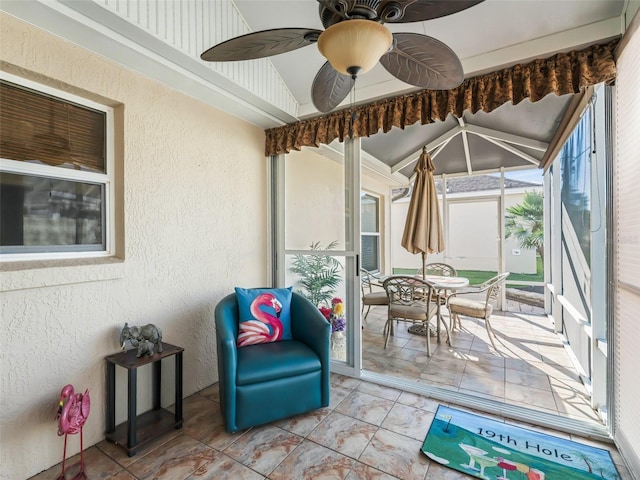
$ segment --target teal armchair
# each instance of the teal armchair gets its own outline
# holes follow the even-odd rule
[[[291,323],[293,339],[247,346],[238,348],[236,342],[239,320],[238,305],[235,293],[222,299],[216,307],[215,314],[220,403],[227,432],[233,432],[328,406],[330,399],[330,363],[329,348],[331,327],[315,306],[301,295],[293,292],[291,303]]]

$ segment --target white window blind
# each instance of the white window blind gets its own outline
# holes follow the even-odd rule
[[[639,87],[640,70],[640,27],[628,30],[617,62],[616,99],[616,144],[614,190],[615,286],[615,313],[614,336],[615,340],[614,365],[614,440],[633,471],[640,474],[640,375],[638,371],[640,363],[640,316],[640,234],[640,163],[637,158],[640,147],[640,99]],[[639,18],[637,14],[634,22],[637,27]]]

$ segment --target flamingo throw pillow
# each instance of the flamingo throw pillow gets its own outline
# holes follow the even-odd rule
[[[276,289],[262,288],[247,289],[236,287],[235,289],[239,310],[239,329],[237,343],[238,347],[270,342],[292,339],[291,329],[290,308],[292,293],[292,287]]]

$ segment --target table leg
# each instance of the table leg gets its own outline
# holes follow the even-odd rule
[[[181,428],[183,419],[183,389],[183,355],[181,351],[175,355],[175,390],[176,394],[175,409],[175,422],[178,424],[176,428]]]
[[[136,405],[137,393],[137,370],[133,368],[128,370],[128,421],[127,444],[129,451],[128,456],[132,457],[136,453],[134,449],[136,445],[137,411]]]
[[[110,433],[115,431],[115,364],[107,362],[106,377],[107,394],[106,417],[106,431]]]
[[[152,381],[153,403],[153,409],[157,410],[161,408],[161,394],[162,372],[162,359],[153,363],[153,377]]]
[[[439,293],[437,295],[437,342],[440,343],[440,321],[444,325],[447,336],[447,345],[452,346],[451,340],[450,329],[442,315],[441,309],[442,301],[446,301],[446,297]]]
[[[440,293],[436,294],[437,310],[437,321],[436,332],[437,344],[441,343],[440,340],[440,324],[442,320],[441,313],[441,302]],[[429,332],[426,333],[429,335]]]

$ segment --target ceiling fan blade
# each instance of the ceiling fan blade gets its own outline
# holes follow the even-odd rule
[[[455,53],[448,46],[434,38],[420,34],[408,33],[395,33],[392,49],[381,57],[380,62],[388,72],[397,78],[409,84],[426,89],[445,90],[457,87],[464,80],[464,72],[460,61]]]
[[[317,0],[318,3],[320,3],[321,7],[328,9],[335,14],[339,16],[343,19],[347,19],[347,13],[353,6],[356,0]]]
[[[201,58],[206,61],[233,61],[257,59],[271,56],[291,51],[316,42],[321,30],[302,28],[281,28],[254,32],[227,40],[210,48],[201,54]]]
[[[340,104],[347,96],[355,84],[355,79],[348,75],[341,74],[334,69],[328,61],[321,68],[314,79],[312,86],[312,100],[315,107],[321,112],[328,112]]]
[[[431,0],[383,0],[378,9],[382,21],[386,23],[406,23],[430,20],[459,12],[483,2],[485,0],[461,0],[453,1]]]

